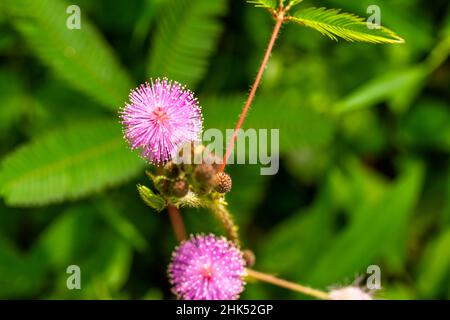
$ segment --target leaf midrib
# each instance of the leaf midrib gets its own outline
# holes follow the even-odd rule
[[[116,138],[103,143],[103,144],[94,146],[72,157],[66,158],[47,165],[33,170],[22,175],[6,184],[11,188],[17,185],[33,178],[37,178],[57,172],[63,169],[88,160],[106,154],[111,150],[122,144],[122,138]]]

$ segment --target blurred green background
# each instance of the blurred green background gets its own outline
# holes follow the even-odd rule
[[[240,0],[136,0],[124,1],[90,0],[70,1],[81,7],[81,30],[68,30],[66,26],[68,2],[61,0],[1,0],[0,13],[0,298],[64,299],[69,298],[113,299],[118,298],[151,299],[172,298],[165,270],[175,243],[166,212],[156,213],[142,203],[136,191],[136,183],[149,184],[144,175],[145,165],[123,142],[117,111],[127,99],[129,90],[153,76],[165,76],[186,84],[197,93],[204,112],[205,128],[233,128],[259,64],[274,23],[269,14]],[[372,264],[381,266],[383,290],[376,295],[389,299],[450,299],[450,180],[449,163],[450,141],[450,7],[448,1],[391,0],[325,1],[305,0],[300,7],[321,6],[340,8],[366,17],[368,5],[380,5],[382,23],[407,40],[405,45],[377,45],[331,41],[315,31],[285,24],[244,128],[280,128],[281,167],[276,176],[259,176],[259,165],[229,166],[234,188],[227,198],[238,223],[245,246],[256,251],[256,269],[326,290],[329,286],[350,284]],[[304,296],[263,284],[249,283],[242,297],[248,299],[296,299]],[[223,232],[208,212],[201,210],[183,210],[189,232]],[[66,267],[73,264],[81,266],[81,290],[66,289]]]

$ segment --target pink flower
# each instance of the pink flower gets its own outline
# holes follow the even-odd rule
[[[245,263],[241,252],[234,244],[223,237],[217,237],[213,235],[196,235],[181,244],[174,252],[172,256],[172,260],[168,270],[170,279],[173,286],[173,290],[179,298],[187,300],[234,300],[238,298],[244,287],[244,282],[242,278],[245,274]]]
[[[178,83],[162,79],[157,79],[153,82],[143,84],[130,92],[129,101],[121,111],[121,116],[124,127],[124,135],[132,149],[141,149],[142,157],[157,165],[165,163],[171,159],[183,143],[198,140],[202,129],[202,114],[197,100],[191,91],[187,90]]]
[[[345,287],[336,289],[330,291],[329,295],[331,300],[372,300],[372,297],[367,293],[358,287],[352,286],[347,286],[349,287]]]

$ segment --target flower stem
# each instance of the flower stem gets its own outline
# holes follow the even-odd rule
[[[251,105],[255,96],[255,94],[260,83],[265,69],[267,65],[269,58],[274,46],[277,37],[280,31],[281,25],[283,24],[285,11],[281,8],[276,14],[276,23],[262,62],[260,66],[255,80],[252,86],[250,93],[242,111],[235,129],[231,140],[227,148],[226,153],[223,159],[223,162],[219,170],[220,171],[224,171],[225,167],[233,149],[236,140],[239,132],[245,119]]]
[[[315,289],[298,284],[281,279],[274,276],[251,269],[247,269],[248,276],[252,278],[257,280],[275,285],[284,288],[310,296],[320,299],[329,300],[330,298],[328,293]]]
[[[219,201],[221,200],[216,200],[211,204],[210,208],[216,217],[220,220],[224,227],[228,238],[236,244],[236,246],[240,247],[240,243],[238,231],[238,227],[236,225],[232,216],[224,204]]]
[[[183,241],[187,239],[187,235],[183,220],[180,213],[179,209],[175,206],[171,204],[168,204],[168,212],[171,222],[174,233],[176,238],[179,242]]]

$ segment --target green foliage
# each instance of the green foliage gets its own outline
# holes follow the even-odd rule
[[[219,37],[223,29],[223,25],[219,18],[224,15],[227,9],[227,4],[225,0],[169,0],[166,5],[161,8],[162,13],[157,26],[157,30],[153,39],[148,62],[148,74],[152,77],[167,77],[186,85],[191,88],[195,88],[207,71],[208,59],[214,51]]]
[[[113,230],[125,240],[129,245],[133,247],[138,251],[143,252],[147,248],[148,244],[145,238],[132,222],[123,214],[120,211],[115,205],[116,204],[108,199],[106,199],[99,204],[99,211],[105,222],[109,224],[112,230]]]
[[[293,279],[303,279],[305,274],[310,268],[311,264],[319,258],[322,252],[330,242],[332,238],[332,217],[331,213],[332,207],[328,188],[322,188],[323,192],[318,196],[313,205],[309,208],[300,210],[288,218],[277,224],[270,232],[260,244],[257,257],[259,267],[270,272],[276,272],[286,277]]]
[[[352,92],[351,94],[337,103],[334,108],[336,113],[350,112],[388,100],[395,101],[396,98],[403,96],[400,101],[407,106],[413,101],[420,91],[426,78],[440,66],[450,54],[450,36],[444,34],[443,38],[434,48],[424,62],[416,66],[390,72],[373,79]]]
[[[30,144],[22,147],[3,160],[0,173],[1,192],[9,205],[42,205],[69,199],[76,199],[117,184],[132,177],[142,170],[143,166],[142,162],[128,150],[121,135],[119,126],[113,121],[102,120],[89,123],[76,125],[57,131],[35,140]]]
[[[38,259],[25,255],[8,240],[0,236],[0,297],[5,298],[3,299],[9,298],[29,296],[37,293],[44,282],[44,271],[43,264]]]
[[[397,92],[405,90],[422,82],[427,74],[425,69],[421,66],[416,68],[410,68],[387,73],[364,84],[359,88],[351,92],[349,96],[345,97],[335,105],[334,109],[337,114],[358,110],[387,100],[395,96]]]
[[[447,284],[450,282],[450,255],[449,251],[450,243],[450,230],[448,229],[442,232],[428,247],[425,254],[421,265],[419,269],[418,280],[418,287],[421,293],[421,297],[430,299],[433,296],[435,292],[444,292],[449,289]]]
[[[431,100],[422,100],[417,103],[417,107],[405,117],[400,136],[406,144],[439,151],[446,152],[450,152],[450,111],[447,104]],[[439,131],[439,135],[435,133]]]
[[[274,25],[267,13],[235,0],[140,0],[119,2],[76,0],[81,9],[81,30],[66,29],[68,0],[2,0],[0,8],[0,298],[51,299],[153,299],[172,298],[165,270],[176,242],[165,212],[156,215],[139,197],[136,185],[154,187],[145,176],[145,163],[125,145],[116,111],[136,83],[143,82],[143,75],[166,76],[195,88],[203,109],[205,129],[234,129]],[[354,282],[356,275],[364,276],[368,264],[381,266],[383,290],[375,295],[389,299],[449,299],[450,151],[450,110],[448,101],[450,13],[447,1],[355,1],[327,0],[327,5],[364,16],[369,5],[375,4],[381,7],[382,22],[405,39],[403,46],[342,45],[324,41],[307,28],[283,27],[243,128],[280,129],[280,170],[275,176],[260,176],[260,165],[229,165],[226,169],[234,183],[226,199],[240,229],[243,248],[256,251],[256,269],[307,285],[327,286]],[[398,37],[384,29],[368,30],[361,18],[333,10],[305,9],[293,17],[336,39],[341,33],[351,40],[400,41]],[[225,233],[222,227],[191,192],[177,201],[189,232]],[[305,297],[267,284],[248,283],[242,297],[252,299],[301,298]],[[77,264],[82,269],[82,290],[66,290],[67,266]],[[158,211],[165,206],[164,199],[141,187]],[[264,0],[251,2],[273,12],[281,2]],[[300,2],[283,0],[284,6]],[[121,68],[121,60],[129,73]]]
[[[308,8],[295,13],[291,20],[302,25],[312,28],[329,37],[332,39],[337,41],[339,37],[348,41],[357,41],[375,43],[402,43],[405,41],[390,30],[384,27],[373,29],[369,29],[366,20],[351,13],[343,13],[338,9],[314,8]]]
[[[89,255],[90,250],[89,245],[97,236],[95,232],[98,222],[98,218],[93,210],[81,207],[74,208],[60,214],[60,216],[49,224],[46,229],[42,232],[33,249],[33,254],[44,258],[48,268],[56,270],[67,267],[66,263],[72,259],[79,260]]]
[[[89,21],[87,17],[83,14],[80,30],[71,30],[66,27],[67,13],[65,15],[67,4],[60,0],[55,0],[50,2],[43,0],[5,0],[4,6],[14,25],[27,42],[31,50],[61,78],[68,82],[73,87],[85,93],[109,109],[116,110],[122,105],[132,84],[128,76],[120,66],[110,47],[98,31]]]
[[[291,0],[288,2],[288,6],[291,7],[292,7],[301,3],[303,0]]]
[[[258,205],[262,200],[264,198],[268,180],[268,176],[264,176],[260,175],[260,167],[257,165],[248,165],[244,166],[232,166],[227,169],[233,180],[232,192],[228,193],[226,198],[229,205],[229,209],[236,219],[236,224],[243,228],[252,222]],[[242,234],[241,237],[246,237],[246,234]]]
[[[337,237],[311,270],[311,274],[307,278],[307,282],[316,285],[325,286],[351,278],[356,273],[364,273],[366,267],[388,248],[394,246],[397,240],[396,235],[407,226],[414,203],[420,190],[421,180],[423,175],[422,168],[417,164],[411,164],[406,168],[403,176],[373,204],[359,206],[355,208],[354,218],[347,228]]]
[[[246,1],[250,4],[254,4],[256,7],[260,7],[268,9],[276,9],[277,7],[277,0],[248,0]]]
[[[266,96],[258,96],[255,101],[244,125],[244,130],[249,128],[258,129],[280,129],[280,151],[283,152],[291,151],[303,147],[317,147],[326,146],[332,139],[334,127],[329,118],[304,105],[301,101],[296,101],[287,96],[270,97]],[[229,96],[222,97],[208,97],[201,99],[205,121],[205,128],[215,128],[220,130],[225,134],[225,129],[233,129],[237,119],[235,115],[239,114],[245,101],[245,97],[241,96]],[[224,115],[223,111],[224,109],[228,110]]]
[[[71,298],[102,299],[111,298],[111,292],[116,292],[121,288],[128,277],[132,254],[131,248],[124,239],[115,235],[101,220],[98,214],[100,212],[88,206],[78,205],[60,214],[41,234],[28,257],[32,261],[41,261],[42,278],[49,273],[57,274],[58,279],[55,283],[54,292],[60,297]],[[82,275],[81,282],[82,290],[68,291],[66,285],[67,276],[66,269],[71,264],[79,265]]]
[[[163,210],[166,206],[165,200],[160,196],[159,196],[154,193],[147,187],[142,185],[138,185],[137,187],[139,194],[144,202],[150,207],[154,209],[159,212]]]

